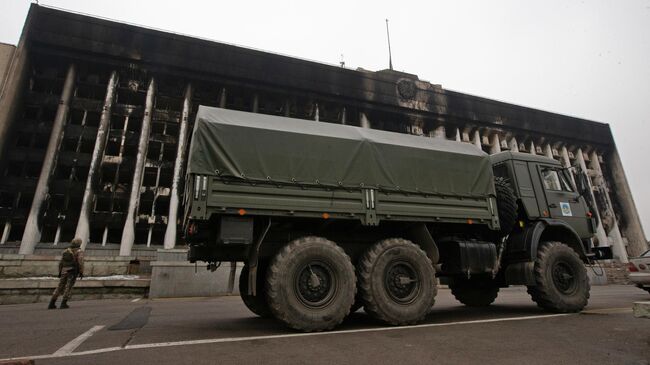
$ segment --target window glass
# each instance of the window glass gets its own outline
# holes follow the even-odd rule
[[[647,251],[640,256],[642,257],[650,257],[650,250]]]
[[[573,190],[571,186],[572,186],[567,176],[567,174],[563,172],[559,174],[562,190],[571,192]]]
[[[562,190],[560,180],[557,171],[552,169],[542,169],[542,176],[543,182],[545,189],[550,190],[554,190],[558,191]]]

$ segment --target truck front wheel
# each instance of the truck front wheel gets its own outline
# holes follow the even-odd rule
[[[267,275],[266,289],[268,302],[273,315],[291,328],[303,331],[319,331],[332,329],[343,321],[354,302],[356,291],[356,284],[354,268],[348,255],[335,243],[320,237],[304,237],[291,242],[281,249],[271,262]]]
[[[497,296],[500,288],[495,284],[494,279],[474,276],[469,279],[462,277],[456,277],[449,285],[451,292],[458,301],[468,306],[475,307],[487,306],[493,303]]]
[[[577,312],[583,309],[587,304],[589,297],[590,286],[585,267],[575,251],[561,242],[543,242],[540,246],[534,266],[534,274],[536,285],[527,287],[533,301],[540,307],[547,310],[560,313]]]
[[[393,325],[401,325],[414,324],[422,320],[429,312],[434,303],[437,291],[436,286],[435,271],[431,262],[424,251],[408,240],[397,238],[381,240],[370,248],[360,260],[357,268],[358,272],[359,288],[366,313],[376,318]]]
[[[249,269],[248,265],[244,266],[241,271],[239,281],[239,290],[241,299],[249,310],[260,317],[266,318],[273,317],[267,302],[265,292],[265,283],[266,265],[259,263],[257,273],[257,280],[256,289],[257,295],[253,296],[248,294],[248,281]]]

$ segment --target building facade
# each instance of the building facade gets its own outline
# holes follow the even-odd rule
[[[470,143],[490,154],[506,150],[543,155],[559,160],[566,166],[579,165],[589,173],[600,222],[594,245],[611,247],[616,258],[623,262],[647,249],[647,244],[609,125],[537,110],[451,91],[419,79],[416,75],[388,70],[375,72],[347,69],[61,11],[32,4],[18,46],[0,45],[0,231],[0,245],[19,247],[20,254],[32,254],[36,247],[52,246],[79,236],[85,245],[119,247],[119,255],[130,256],[135,248],[175,248],[180,236],[185,155],[198,105],[204,105],[394,131]]]

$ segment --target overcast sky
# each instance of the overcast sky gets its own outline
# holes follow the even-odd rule
[[[305,1],[198,1],[112,0],[108,1],[72,0],[47,0],[40,3],[98,16],[337,65],[343,57],[347,67],[374,70],[388,68],[385,19],[389,17],[394,69],[416,74],[423,79],[450,89],[532,107],[607,123],[611,125],[646,233],[650,233],[650,122],[650,0],[554,1],[379,1],[357,2],[332,0],[315,2]],[[0,5],[0,42],[16,44],[30,3],[25,0],[1,0]]]

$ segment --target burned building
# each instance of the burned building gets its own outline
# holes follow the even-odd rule
[[[0,45],[0,214],[1,245],[20,247],[19,253],[33,254],[35,247],[49,247],[79,236],[92,247],[114,247],[122,256],[129,256],[135,248],[173,248],[179,241],[183,202],[184,158],[198,104],[407,133],[470,143],[490,154],[506,150],[549,156],[567,165],[579,165],[589,173],[600,222],[595,243],[599,246],[611,246],[616,257],[622,261],[648,248],[609,125],[454,92],[419,79],[416,75],[388,70],[375,72],[348,69],[62,11],[32,4],[18,46]]]

